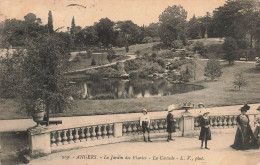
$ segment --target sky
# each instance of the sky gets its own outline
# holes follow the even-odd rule
[[[26,14],[30,13],[34,13],[39,18],[41,18],[43,24],[47,24],[48,18],[48,13],[51,9],[53,18],[54,29],[64,26],[63,30],[66,30],[66,27],[70,27],[72,18],[74,15],[76,26],[86,27],[94,24],[94,22],[98,22],[101,18],[107,17],[113,21],[131,20],[135,23],[140,26],[144,25],[147,26],[151,23],[155,23],[159,21],[158,16],[169,6],[178,5],[182,5],[188,13],[188,21],[194,14],[197,16],[204,16],[208,12],[212,12],[216,8],[223,5],[226,0],[0,0],[0,22],[7,18],[10,19],[14,18],[22,20]],[[75,6],[69,4],[71,4],[78,4]]]

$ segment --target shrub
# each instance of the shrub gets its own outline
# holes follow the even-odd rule
[[[79,55],[75,55],[77,56],[71,61],[76,62],[81,62],[81,57]]]
[[[91,63],[91,67],[92,66],[96,65],[96,62],[94,58],[93,58]]]
[[[183,46],[183,44],[181,40],[174,40],[171,45],[172,48],[177,49],[181,49]]]
[[[204,56],[206,52],[207,52],[206,47],[205,47],[203,42],[198,41],[194,43],[193,50],[194,52],[198,52],[200,55]]]

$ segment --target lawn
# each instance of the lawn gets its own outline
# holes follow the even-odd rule
[[[223,69],[223,75],[219,79],[215,81],[205,80],[204,73],[204,68],[207,62],[199,59],[197,62],[196,75],[196,79],[191,82],[192,83],[205,86],[205,88],[201,90],[180,94],[173,95],[169,96],[134,99],[103,100],[78,100],[74,102],[73,109],[72,111],[61,113],[63,114],[51,114],[51,116],[62,116],[85,115],[107,114],[116,113],[121,113],[140,112],[141,109],[145,108],[149,108],[153,111],[158,111],[165,110],[169,104],[175,104],[179,105],[186,101],[190,101],[195,104],[202,102],[208,107],[243,104],[246,102],[251,103],[260,103],[260,70],[255,68],[255,63],[238,62],[231,66],[227,65],[227,62],[221,62]],[[27,118],[26,114],[21,113],[20,114],[18,110],[19,104],[16,100],[2,100],[0,107],[0,119]],[[249,86],[247,87],[242,87],[240,91],[234,89],[233,84],[233,77],[236,72],[243,72],[248,82]]]

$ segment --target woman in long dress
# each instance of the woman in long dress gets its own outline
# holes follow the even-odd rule
[[[241,113],[241,114],[237,116],[236,120],[238,124],[236,133],[234,143],[235,144],[231,145],[232,148],[238,150],[246,150],[251,148],[255,148],[256,144],[256,140],[253,133],[251,128],[249,124],[250,121],[248,116],[246,113],[250,108],[251,107],[246,104],[241,108],[240,107]]]
[[[260,114],[259,114],[257,115],[256,115],[255,119],[256,127],[254,133],[254,135],[257,140],[257,146],[255,146],[259,148],[260,146]],[[259,111],[260,111],[260,106],[256,109]]]

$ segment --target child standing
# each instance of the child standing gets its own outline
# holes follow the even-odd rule
[[[142,110],[143,114],[140,118],[140,126],[142,127],[143,133],[144,141],[147,142],[145,135],[145,132],[149,133],[148,134],[148,141],[151,142],[152,142],[150,138],[150,127],[149,129],[150,125],[150,118],[148,114],[147,115],[147,110],[145,109]]]
[[[205,149],[206,149],[210,150],[209,149],[207,146],[207,141],[210,140],[211,140],[211,134],[210,125],[210,121],[208,116],[209,112],[207,112],[203,114],[200,118],[200,123],[201,129],[200,133],[199,140],[201,140],[201,149],[203,149],[203,144],[205,140]]]

